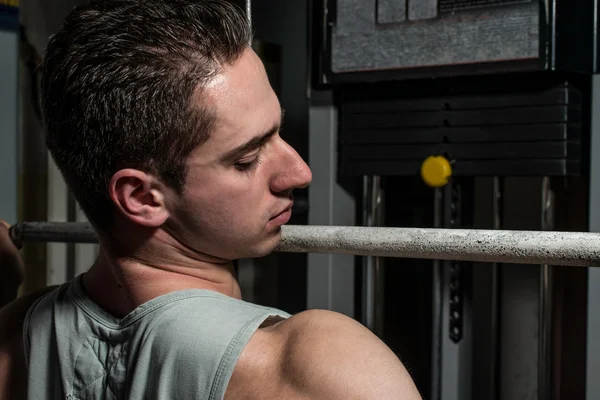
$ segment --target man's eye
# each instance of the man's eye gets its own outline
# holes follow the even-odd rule
[[[239,162],[234,164],[235,167],[238,171],[247,172],[253,169],[258,165],[260,161],[258,156],[251,161],[247,162]]]

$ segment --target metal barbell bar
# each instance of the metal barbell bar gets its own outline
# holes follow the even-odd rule
[[[600,234],[584,232],[525,231],[493,230],[407,228],[283,225],[282,230],[282,239],[276,251],[285,252],[350,254],[368,256],[486,262],[594,267],[600,267]],[[25,222],[13,225],[10,230],[11,239],[16,243],[29,242],[50,242],[93,243],[97,241],[94,231],[89,223],[75,222]]]

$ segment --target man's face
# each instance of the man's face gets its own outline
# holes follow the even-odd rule
[[[210,138],[190,155],[188,162],[188,174],[183,195],[175,201],[171,208],[171,219],[177,231],[172,233],[184,244],[200,252],[224,259],[236,259],[262,256],[272,251],[279,242],[281,225],[287,222],[291,213],[293,189],[307,186],[312,178],[309,168],[296,152],[279,135],[282,113],[279,102],[270,85],[261,61],[253,51],[247,50],[234,65],[226,66],[201,94],[202,98],[215,113],[216,119]]]

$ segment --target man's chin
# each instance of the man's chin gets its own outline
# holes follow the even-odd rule
[[[279,244],[281,239],[281,235],[280,230],[277,235],[274,235],[265,240],[261,243],[256,245],[252,250],[252,256],[245,258],[257,258],[264,257],[272,253],[276,249]]]

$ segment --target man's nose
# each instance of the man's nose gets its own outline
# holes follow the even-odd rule
[[[290,191],[294,189],[303,188],[309,185],[312,180],[312,173],[309,167],[299,155],[291,146],[281,139],[280,147],[279,151],[280,155],[274,167],[276,170],[271,181],[271,190],[276,193]]]

